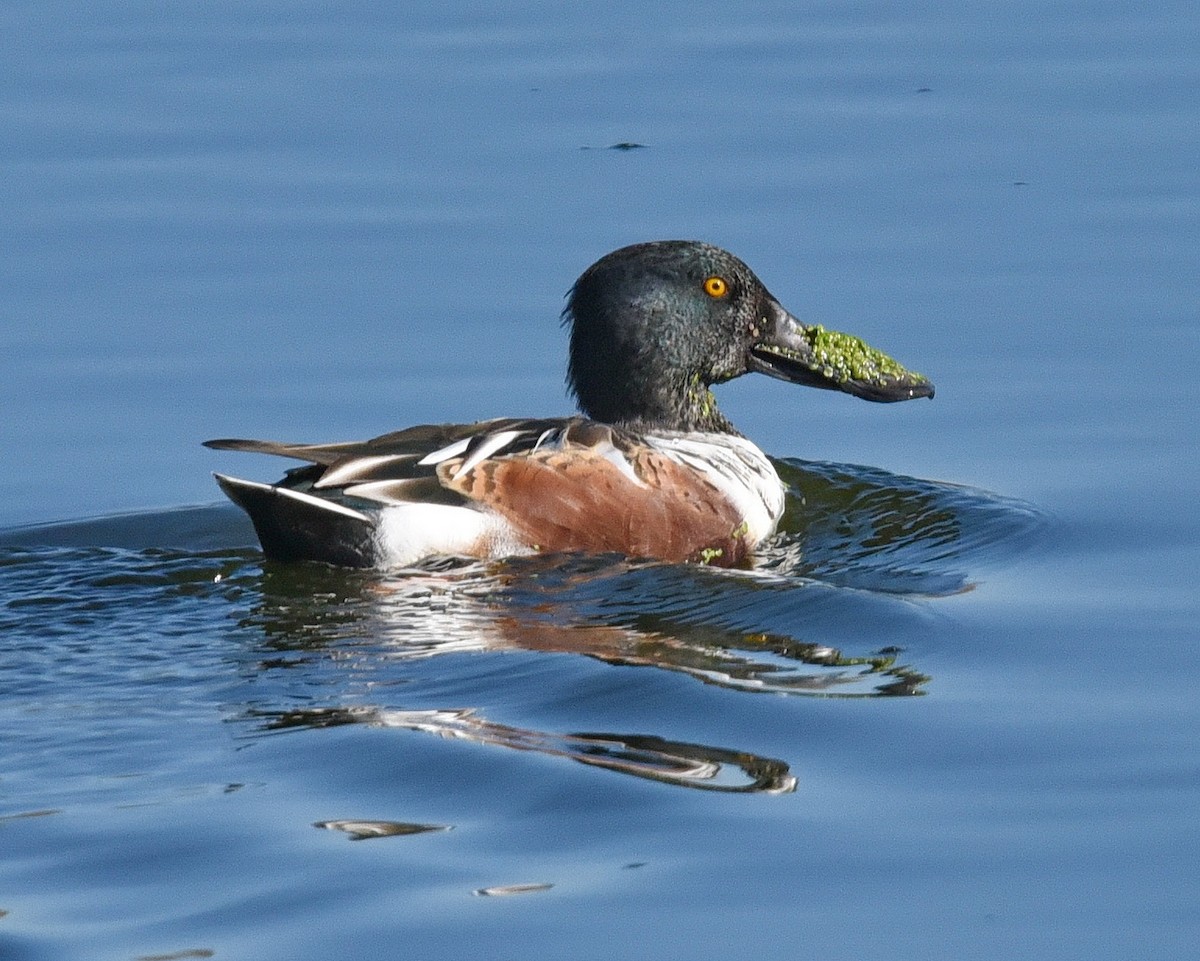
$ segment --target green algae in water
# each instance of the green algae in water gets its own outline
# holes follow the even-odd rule
[[[805,336],[813,350],[813,363],[823,375],[840,384],[852,381],[871,383],[890,383],[901,382],[917,384],[929,383],[925,376],[908,370],[892,358],[852,335],[825,329],[821,324],[805,328]]]

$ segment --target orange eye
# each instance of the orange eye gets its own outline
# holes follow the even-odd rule
[[[728,292],[728,284],[722,277],[713,275],[707,278],[703,283],[703,288],[708,295],[717,299],[725,297]]]

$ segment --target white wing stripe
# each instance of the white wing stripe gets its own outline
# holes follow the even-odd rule
[[[255,485],[259,486],[270,487],[277,495],[295,500],[323,510],[338,514],[369,523],[373,523],[371,518],[367,515],[327,499],[318,497],[299,491],[283,487],[268,485]]]
[[[549,428],[543,431],[534,445],[530,453],[535,452],[553,435],[557,433],[561,433],[560,429],[556,428]],[[555,439],[557,444],[561,441],[561,437]]]
[[[622,474],[638,487],[646,488],[646,484],[637,474],[632,465],[624,454],[612,444],[605,444],[596,448],[604,458],[618,468]]]
[[[434,465],[463,453],[474,438],[468,437],[428,454],[417,462],[420,466]]]
[[[353,458],[328,470],[313,485],[314,489],[338,486],[355,479],[381,465],[391,462],[409,460],[412,455],[402,455],[371,455]]]
[[[511,443],[523,433],[518,430],[509,430],[495,433],[487,437],[479,444],[478,448],[467,457],[453,476],[457,479],[485,459]]]

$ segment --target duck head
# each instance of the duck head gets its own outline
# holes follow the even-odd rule
[[[571,328],[568,382],[586,416],[602,422],[686,431],[734,431],[717,408],[709,387],[750,372],[760,372],[795,384],[842,391],[867,400],[889,402],[934,396],[932,383],[854,337],[800,322],[789,313],[740,259],[719,248],[695,241],[659,241],[620,248],[597,261],[574,283],[563,316]]]

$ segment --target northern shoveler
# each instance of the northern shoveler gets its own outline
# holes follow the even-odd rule
[[[207,441],[210,448],[275,454],[308,462],[272,485],[215,475],[223,491],[250,515],[267,558],[316,561],[355,567],[399,567],[435,554],[489,558],[538,552],[618,552],[631,556],[740,566],[775,529],[784,509],[784,488],[769,459],[721,414],[709,386],[755,371],[798,384],[843,391],[868,400],[887,402],[934,396],[933,384],[853,337],[802,324],[786,311],[742,261],[724,250],[699,242],[665,241],[628,246],[607,255],[585,271],[570,291],[562,319],[571,326],[567,381],[584,416],[553,419],[500,419],[465,425],[421,425],[362,442],[311,445],[228,439]]]

